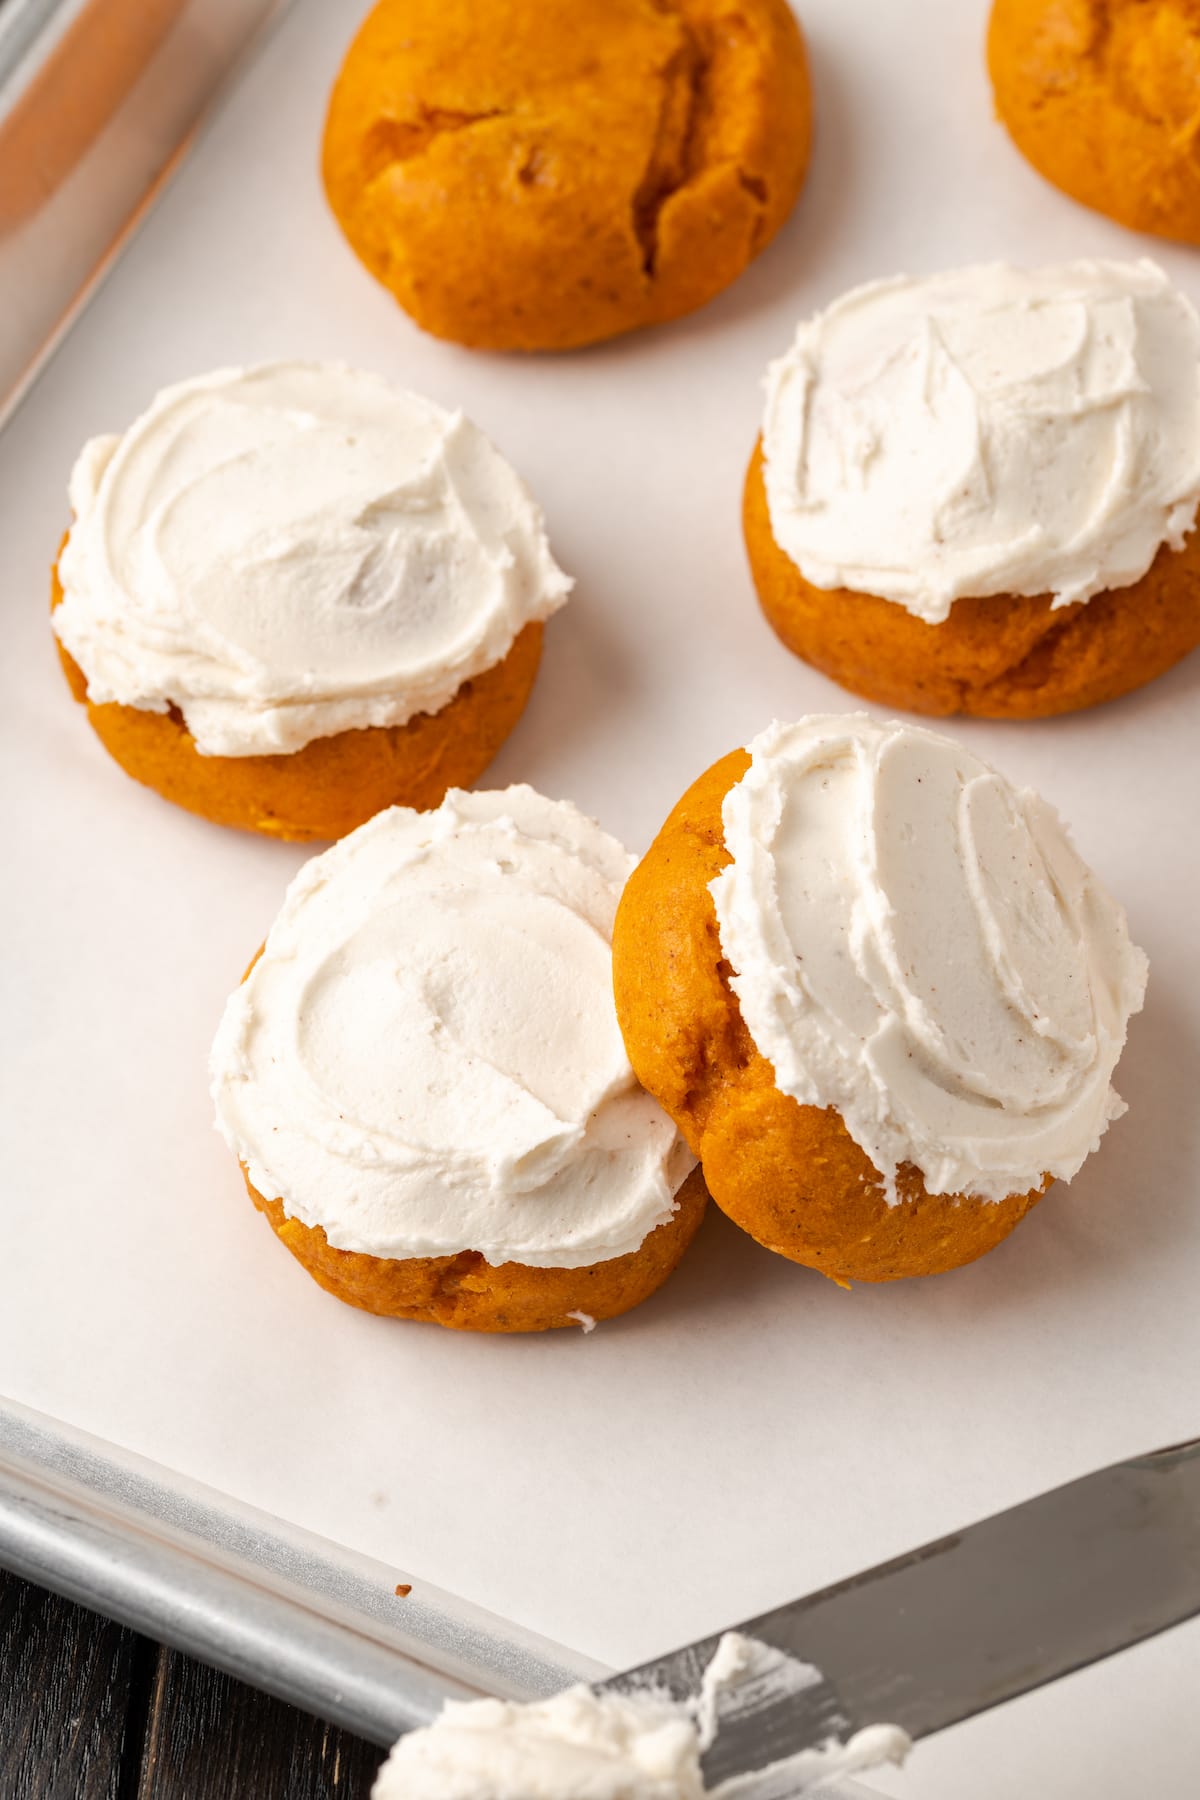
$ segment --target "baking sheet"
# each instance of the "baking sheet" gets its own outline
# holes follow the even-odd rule
[[[801,315],[859,279],[983,258],[1152,253],[1200,299],[1197,253],[1144,243],[1077,209],[1037,181],[990,119],[977,0],[807,0],[819,138],[808,192],[781,239],[732,291],[691,320],[571,358],[477,356],[422,337],[355,263],[325,212],[315,170],[324,96],[360,5],[299,0],[0,441],[8,641],[2,663],[5,995],[5,1255],[0,1261],[0,1387],[15,1398],[364,1554],[398,1566],[608,1664],[629,1663],[834,1579],[1108,1460],[1194,1434],[1200,1360],[1200,1131],[1194,1099],[1200,980],[1193,916],[1200,657],[1128,700],[1069,721],[952,727],[1015,778],[1036,783],[1073,824],[1078,846],[1125,902],[1153,975],[1118,1081],[1132,1109],[1070,1189],[1057,1189],[1006,1246],[975,1267],[929,1282],[845,1293],[760,1251],[716,1214],[662,1296],[586,1338],[479,1339],[358,1316],[319,1293],[257,1219],[211,1125],[203,1065],[220,1007],[304,854],[190,820],[120,777],[67,699],[45,621],[47,567],[66,522],[65,477],[84,436],[124,425],[161,383],[225,362],[291,355],[350,358],[469,411],[523,471],[545,506],[556,552],[580,587],[548,632],[545,666],[528,714],[488,779],[527,781],[576,801],[640,849],[694,773],[775,716],[851,708],[851,698],[786,655],[757,615],[738,536],[738,489],[760,412],[759,376]],[[1200,1627],[1190,1626],[919,1748],[908,1773],[875,1784],[926,1800],[1005,1800],[1025,1790],[1069,1800],[1111,1792],[1114,1768],[1181,1795],[1194,1778]]]
[[[606,1673],[603,1668],[422,1582],[403,1585],[407,1571],[336,1545],[87,1434],[10,1401],[0,1401],[0,1565],[206,1660],[387,1747],[404,1731],[430,1722],[447,1699],[474,1699],[489,1693],[524,1701]]]
[[[182,0],[154,14],[159,23],[134,54],[128,0],[0,0],[0,295],[0,426],[4,422],[155,196],[232,67],[285,0]],[[84,78],[99,85],[107,103],[92,120],[92,132],[80,130],[78,91]],[[64,140],[72,151],[59,162],[54,148]],[[114,47],[110,66],[105,66],[104,44]]]

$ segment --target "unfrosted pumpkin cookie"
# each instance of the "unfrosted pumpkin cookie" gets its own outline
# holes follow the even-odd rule
[[[812,106],[800,28],[786,0],[517,0],[380,0],[352,43],[333,90],[324,136],[323,171],[330,204],[354,251],[423,329],[472,347],[547,351],[581,345],[690,312],[729,285],[783,224],[800,190],[809,154]]]
[[[1038,172],[1068,195],[1134,229],[1200,244],[1200,11],[1192,0],[994,0],[988,32],[988,59],[997,112],[1018,148]]]
[[[551,557],[540,510],[515,472],[471,422],[369,374],[329,365],[280,364],[217,373],[167,388],[122,436],[92,439],[76,463],[69,491],[75,518],[54,574],[52,618],[68,680],[105,747],[126,772],[181,806],[215,821],[289,839],[337,838],[389,804],[435,807],[449,788],[476,780],[520,717],[537,672],[544,620],[562,604],[571,585]]]
[[[1131,1014],[1142,1006],[1147,962],[1129,939],[1123,914],[1074,852],[1055,813],[1032,793],[1016,790],[958,744],[929,732],[850,713],[775,726],[707,771],[684,795],[627,885],[614,928],[614,979],[618,1014],[633,1067],[699,1156],[710,1194],[732,1219],[771,1250],[841,1281],[880,1281],[947,1270],[977,1258],[1005,1238],[1055,1179],[1070,1180],[1123,1107],[1109,1085]]]
[[[1200,322],[1190,301],[1151,263],[1082,262],[1034,271],[986,265],[919,280],[895,279],[857,289],[800,327],[790,352],[770,369],[764,429],[748,470],[743,530],[763,612],[787,647],[842,684],[872,700],[929,714],[1032,718],[1083,708],[1128,692],[1164,672],[1200,642],[1200,538],[1194,529],[1200,487]]]
[[[707,1196],[685,1145],[657,1103],[638,1086],[623,1047],[612,1000],[610,939],[616,902],[633,860],[618,843],[569,805],[517,786],[503,791],[450,794],[434,813],[389,809],[307,864],[293,882],[259,957],[228,1002],[211,1054],[212,1087],[219,1128],[241,1163],[251,1198],[310,1276],[338,1298],[369,1311],[465,1329],[507,1332],[583,1325],[626,1311],[656,1290],[678,1263],[699,1224]]]

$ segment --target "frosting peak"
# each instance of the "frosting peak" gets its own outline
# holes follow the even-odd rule
[[[260,1192],[342,1249],[395,1259],[480,1252],[488,1262],[575,1268],[633,1252],[674,1211],[674,1194],[693,1163],[669,1119],[636,1082],[617,1027],[611,977],[611,920],[633,860],[618,843],[570,806],[517,787],[473,794],[452,791],[437,811],[386,810],[306,865],[292,883],[259,961],[228,1002],[211,1054],[218,1126]]]
[[[447,1703],[432,1725],[399,1739],[373,1787],[373,1800],[707,1800],[751,1800],[754,1794],[806,1795],[814,1786],[890,1762],[902,1762],[912,1745],[906,1734],[892,1725],[867,1726],[844,1741],[835,1737],[760,1770],[730,1777],[714,1788],[705,1785],[701,1760],[727,1720],[759,1714],[765,1701],[782,1699],[823,1680],[819,1670],[757,1640],[729,1631],[720,1639],[696,1693],[677,1701],[657,1690],[618,1691],[575,1686],[547,1700],[525,1704],[493,1700]]]
[[[1195,521],[1200,494],[1200,319],[1190,301],[1150,262],[1080,261],[1030,272],[995,263],[916,280],[903,277],[858,288],[800,327],[790,352],[770,368],[764,432],[765,482],[773,534],[807,580],[822,588],[846,587],[894,601],[931,624],[943,621],[958,598],[1052,594],[1060,606],[1140,580],[1163,543],[1177,549]]]
[[[400,1738],[374,1784],[372,1800],[704,1800],[697,1729],[688,1714],[670,1701],[643,1696],[600,1695],[578,1685],[545,1701],[523,1704],[494,1699],[448,1703],[432,1726]]]
[[[724,798],[724,835],[731,862],[711,886],[722,944],[745,1023],[781,1089],[806,1105],[836,1108],[850,1133],[881,1173],[892,1202],[899,1165],[914,1164],[931,1194],[963,1193],[994,1201],[1038,1187],[1044,1174],[1070,1180],[1123,1106],[1109,1084],[1132,1014],[1141,1008],[1147,975],[1146,957],[1130,943],[1123,913],[1075,853],[1054,811],[1030,791],[1018,791],[961,746],[934,733],[853,713],[773,725],[750,745],[751,767]]]
[[[69,490],[76,518],[58,566],[65,597],[53,616],[56,633],[87,676],[89,697],[160,712],[178,706],[201,753],[234,756],[295,751],[314,738],[373,725],[397,725],[446,705],[464,681],[503,660],[521,628],[560,607],[571,585],[550,556],[540,511],[514,471],[470,421],[372,375],[333,365],[278,364],[216,372],[163,390],[123,436],[92,439],[77,461]]]

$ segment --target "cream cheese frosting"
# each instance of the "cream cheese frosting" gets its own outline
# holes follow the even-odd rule
[[[469,794],[452,790],[436,812],[389,808],[305,865],[290,886],[259,961],[228,1001],[212,1050],[211,1072],[218,1127],[259,1191],[342,1249],[397,1259],[480,1252],[488,1263],[576,1268],[631,1253],[674,1212],[674,1196],[694,1162],[669,1119],[637,1083],[623,1046],[612,995],[611,936],[614,912],[634,861],[618,842],[572,807],[522,787]]]
[[[239,756],[293,752],[315,738],[369,726],[395,726],[444,706],[465,681],[502,661],[525,624],[546,619],[564,602],[571,585],[551,557],[540,510],[513,469],[471,422],[376,376],[337,365],[279,364],[223,370],[166,388],[123,435],[92,439],[79,457],[69,485],[75,520],[58,566],[64,597],[54,614],[55,632],[87,678],[89,699],[160,712],[177,707],[202,754]]]
[[[579,1685],[545,1701],[527,1704],[491,1700],[448,1703],[432,1726],[401,1737],[376,1779],[371,1800],[703,1800],[698,1729],[683,1708],[653,1697],[595,1693]]]
[[[745,1682],[752,1705],[821,1679],[820,1672],[736,1632],[721,1638],[697,1696],[680,1703],[658,1693],[595,1691],[579,1684],[545,1701],[524,1704],[494,1700],[448,1703],[431,1726],[401,1737],[379,1773],[371,1800],[707,1800],[734,1800],[763,1792],[763,1771],[733,1778],[710,1790],[704,1783],[700,1757],[718,1732],[721,1691]],[[834,1740],[771,1766],[771,1792],[799,1796],[820,1783],[903,1758],[912,1745],[904,1732],[888,1725],[867,1727],[844,1743]]]
[[[1178,550],[1195,521],[1200,494],[1200,320],[1193,305],[1152,262],[1081,261],[1030,271],[993,263],[916,280],[903,277],[859,287],[801,326],[789,353],[770,367],[763,435],[766,492],[773,536],[809,582],[823,589],[843,587],[891,600],[930,624],[946,620],[954,602],[965,597],[1051,594],[1059,607],[1139,580],[1164,544]]]
[[[751,767],[724,798],[724,841],[732,860],[711,885],[721,941],[745,1024],[781,1089],[805,1105],[834,1108],[881,1175],[893,1203],[899,1165],[914,1164],[931,1194],[969,1194],[990,1202],[1034,1188],[1046,1174],[1068,1181],[1124,1107],[1110,1085],[1131,1015],[1142,1007],[1147,959],[1129,940],[1125,915],[1078,856],[1054,810],[1029,790],[1017,790],[962,746],[928,731],[850,713],[772,725],[750,744]]]

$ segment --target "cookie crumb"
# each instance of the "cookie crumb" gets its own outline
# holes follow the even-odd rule
[[[394,1592],[397,1597],[406,1597],[412,1592],[412,1585],[407,1583],[400,1583],[395,1586]]]

